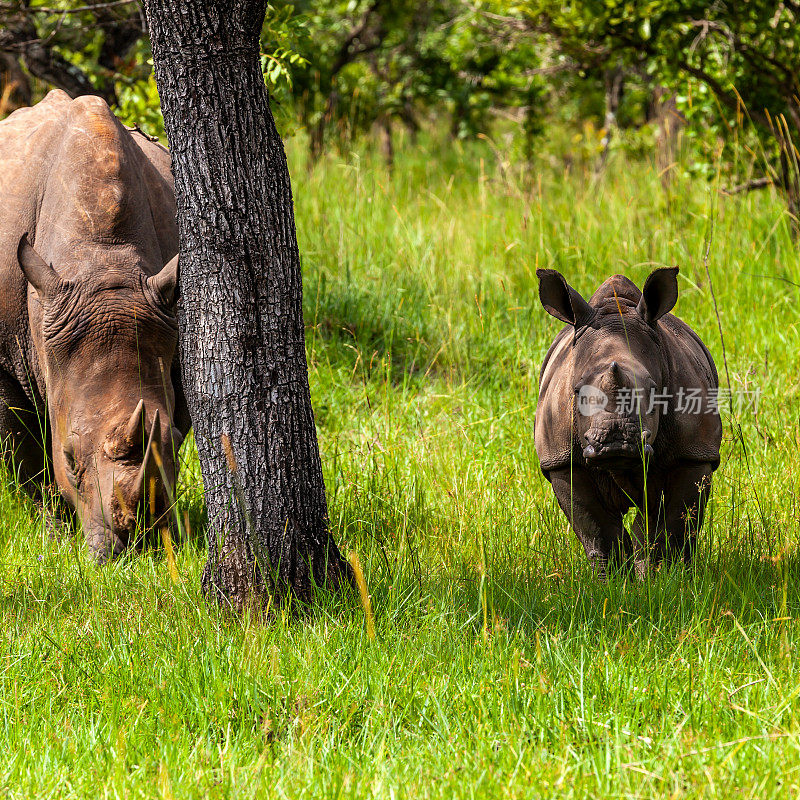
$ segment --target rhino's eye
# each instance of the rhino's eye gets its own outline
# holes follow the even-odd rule
[[[65,450],[64,455],[66,466],[69,472],[73,474],[75,473],[75,459],[74,454],[70,451]]]

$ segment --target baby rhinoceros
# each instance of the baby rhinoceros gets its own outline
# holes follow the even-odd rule
[[[535,444],[541,467],[597,574],[604,575],[608,561],[634,561],[636,576],[644,577],[650,565],[679,556],[689,563],[711,487],[711,475],[719,464],[721,424],[718,408],[718,376],[711,354],[693,330],[670,312],[678,299],[677,266],[652,271],[641,292],[628,278],[616,274],[605,281],[588,302],[555,270],[538,269],[540,302],[549,313],[567,324],[549,348],[542,366],[535,423]],[[623,518],[632,506],[637,510],[630,534],[624,529]]]

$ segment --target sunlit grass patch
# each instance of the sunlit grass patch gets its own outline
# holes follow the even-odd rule
[[[616,162],[603,177],[555,171],[545,158],[530,171],[498,172],[490,146],[444,148],[425,140],[417,150],[400,152],[392,175],[365,154],[344,164],[332,158],[294,178],[303,265],[310,374],[334,533],[344,552],[358,553],[374,617],[373,640],[359,598],[322,595],[317,609],[299,618],[280,613],[269,625],[216,613],[200,596],[205,517],[199,467],[189,440],[177,503],[189,515],[192,536],[175,551],[179,581],[173,584],[160,540],[99,570],[78,539],[50,540],[37,510],[6,481],[0,482],[0,743],[0,787],[8,797],[288,797],[789,796],[797,792],[800,746],[798,723],[800,616],[797,503],[800,468],[797,295],[800,272],[779,199],[767,194],[716,200],[704,184],[676,184],[670,206],[650,164]],[[558,326],[538,305],[535,267],[558,267],[586,297],[614,271],[640,282],[657,265],[680,265],[678,313],[706,340],[723,374],[719,332],[711,291],[716,294],[732,386],[760,389],[759,410],[726,417],[722,458],[694,566],[661,569],[640,585],[623,573],[597,583],[537,466],[532,431],[539,363]],[[708,278],[702,261],[714,206],[715,214]]]

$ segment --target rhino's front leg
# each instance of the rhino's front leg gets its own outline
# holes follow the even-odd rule
[[[670,560],[680,556],[686,565],[690,564],[695,549],[697,534],[703,523],[705,507],[711,492],[713,466],[709,463],[690,463],[682,465],[671,472],[666,482],[664,494],[667,556]]]
[[[574,467],[549,472],[548,476],[559,504],[584,548],[588,558],[598,576],[604,577],[609,559],[623,557],[623,517],[620,511],[608,506],[588,470],[581,467]]]
[[[638,580],[644,580],[649,571],[650,565],[659,563],[664,556],[666,539],[665,528],[664,483],[655,475],[649,474],[643,491],[641,504],[637,505],[636,514],[631,529],[632,546],[635,575]]]
[[[712,464],[705,463],[685,463],[674,467],[661,477],[651,476],[647,490],[648,503],[646,508],[640,508],[633,526],[634,558],[637,577],[644,578],[650,565],[681,557],[686,564],[690,564],[696,541],[697,532],[702,525],[705,507],[711,488]]]

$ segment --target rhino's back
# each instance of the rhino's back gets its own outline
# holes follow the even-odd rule
[[[102,253],[117,248],[134,250],[157,269],[176,252],[177,238],[174,195],[168,152],[139,133],[128,130],[118,121],[102,98],[88,96],[72,100],[63,92],[55,90],[34,108],[18,110],[0,125],[0,191],[7,200],[0,211],[0,257],[5,268],[14,255],[19,237],[26,231],[33,237],[35,249],[61,271],[102,268]]]
[[[28,367],[20,362],[20,352],[29,357],[32,349],[22,342],[29,339],[27,301],[28,287],[17,262],[16,249],[22,233],[28,233],[37,251],[67,278],[87,270],[102,270],[133,255],[152,274],[177,252],[174,192],[168,152],[141,134],[124,128],[100,97],[83,97],[72,100],[64,91],[53,90],[35,107],[20,109],[0,123],[0,271],[0,366],[18,375]]]
[[[41,191],[41,176],[46,174],[57,155],[57,144],[59,133],[59,121],[71,98],[64,92],[56,89],[35,107],[18,109],[0,124],[0,197],[4,198],[0,206],[0,331],[3,335],[0,348],[8,342],[9,328],[22,331],[26,317],[27,284],[16,261],[16,247],[22,234],[28,230],[33,235]]]
[[[717,410],[719,382],[716,366],[709,350],[693,329],[686,322],[671,314],[667,314],[660,321],[662,348],[666,356],[669,367],[669,385],[665,387],[671,397],[670,414],[665,416],[662,424],[664,443],[675,459],[704,462],[709,461],[716,469],[720,460],[720,448],[722,433],[721,419]],[[700,411],[685,399],[679,404],[680,393],[689,389],[698,390],[700,397]]]

